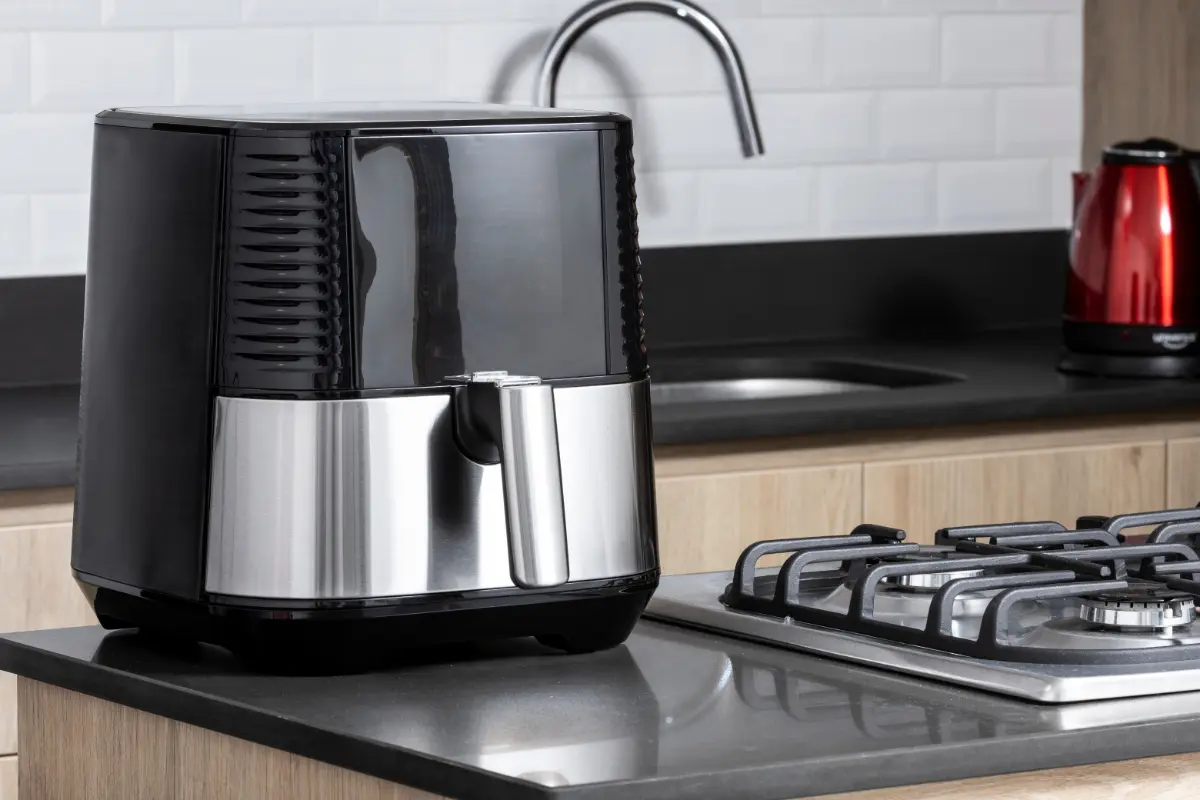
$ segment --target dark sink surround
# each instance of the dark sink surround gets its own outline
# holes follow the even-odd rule
[[[1066,266],[1066,232],[1061,230],[656,248],[642,251],[647,324],[652,352],[684,347],[855,339],[952,339],[969,333],[1057,326],[1060,317]],[[81,275],[0,279],[0,387],[78,384],[85,280]]]
[[[984,332],[1058,327],[1060,321],[1066,278],[1068,233],[1063,230],[1030,231],[664,248],[644,251],[646,326],[651,354],[680,348],[796,342],[863,340],[900,341],[949,341]]]

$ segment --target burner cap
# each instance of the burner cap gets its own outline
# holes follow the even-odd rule
[[[1132,629],[1164,630],[1189,624],[1195,620],[1196,614],[1193,596],[1186,593],[1173,590],[1160,586],[1147,584],[1132,586],[1082,599],[1079,615],[1082,620],[1115,630]]]
[[[928,548],[916,553],[904,554],[887,558],[892,562],[921,562],[942,561],[947,563],[946,571],[927,573],[892,575],[884,577],[883,582],[894,587],[920,592],[933,592],[951,581],[963,578],[976,577],[983,574],[984,570],[978,568],[966,569],[953,569],[953,563],[955,559],[975,556],[961,553],[950,547],[937,546]]]

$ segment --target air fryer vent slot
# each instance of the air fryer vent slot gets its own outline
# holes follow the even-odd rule
[[[627,127],[619,131],[616,151],[618,235],[617,239],[622,308],[623,350],[632,371],[637,372],[645,368],[646,356],[641,265],[638,234],[634,164],[632,135]]]
[[[229,244],[227,250],[219,384],[223,386],[281,390],[337,389],[344,377],[342,284],[345,279],[344,193],[338,189],[343,182],[344,151],[341,138],[285,139],[235,138],[230,161]]]

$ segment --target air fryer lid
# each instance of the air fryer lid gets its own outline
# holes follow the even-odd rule
[[[523,126],[609,128],[627,118],[617,113],[568,109],[462,102],[426,102],[403,104],[376,102],[353,103],[333,102],[329,103],[283,103],[251,105],[173,106],[118,108],[102,111],[97,116],[96,123],[137,127],[165,127],[182,126],[231,130],[319,130],[323,131],[373,129],[430,131],[459,127]]]

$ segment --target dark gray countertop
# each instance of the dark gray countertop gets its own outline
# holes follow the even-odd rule
[[[1195,410],[1200,414],[1200,380],[1111,379],[1068,375],[1057,371],[1062,336],[1057,328],[982,335],[951,342],[867,341],[674,350],[653,353],[652,378],[659,379],[714,372],[743,375],[780,374],[793,370],[803,371],[811,362],[867,364],[914,368],[960,378],[949,382],[900,389],[745,402],[654,406],[653,415],[655,444],[673,444],[795,435],[912,428],[1113,414]]]
[[[1192,694],[1056,706],[1027,703],[660,624],[643,621],[625,646],[588,656],[562,656],[526,640],[432,650],[391,671],[340,677],[283,677],[246,673],[225,651],[199,645],[156,645],[131,632],[107,633],[95,627],[0,635],[0,669],[450,797],[477,798],[780,799],[1200,750],[1200,696]]]
[[[1060,348],[1057,328],[979,336],[952,342],[846,342],[669,350],[652,353],[652,375],[657,379],[679,375],[681,369],[749,374],[802,371],[813,362],[877,364],[916,368],[962,379],[945,383],[891,390],[762,401],[654,406],[654,443],[671,444],[793,435],[893,429],[1142,412],[1200,410],[1200,381],[1119,380],[1069,376],[1056,371]],[[0,490],[65,485],[74,483],[78,387],[69,385],[40,388],[0,388]]]

